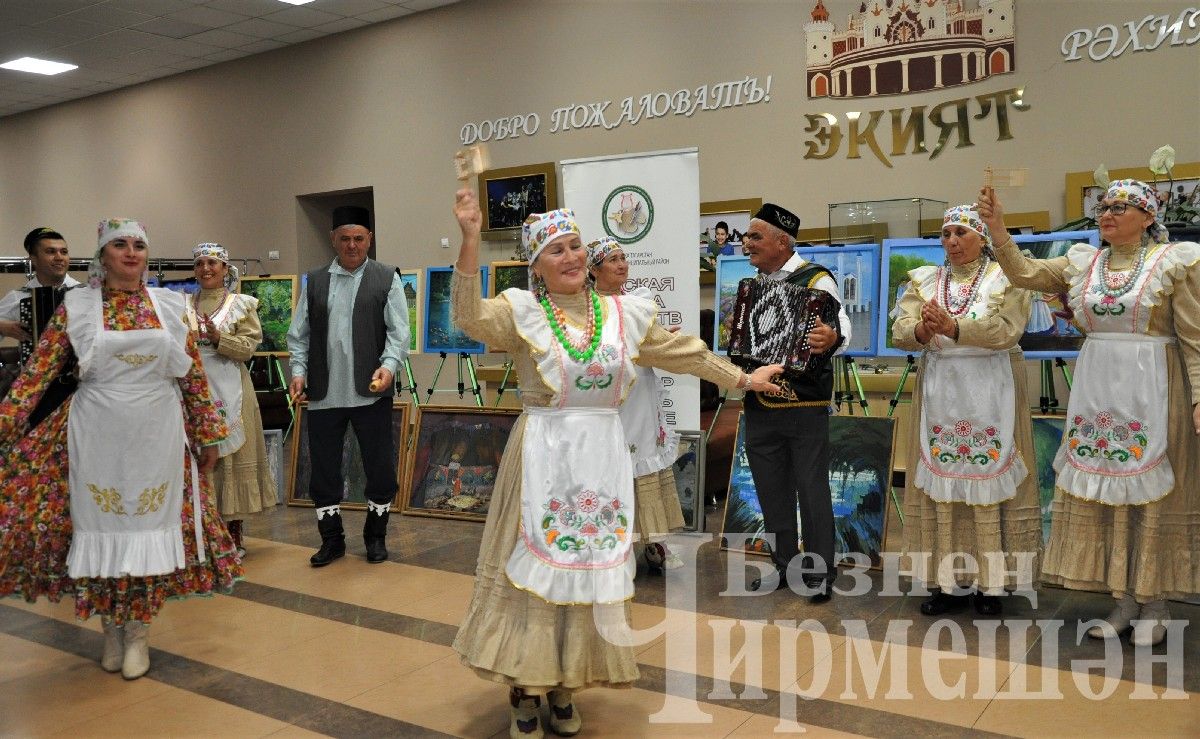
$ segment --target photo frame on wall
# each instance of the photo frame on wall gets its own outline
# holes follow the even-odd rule
[[[742,236],[748,229],[751,218],[762,206],[762,198],[748,198],[731,200],[702,202],[700,206],[699,233],[699,257],[702,271],[713,271],[716,267],[716,261],[719,256],[740,256]]]
[[[1103,194],[1103,189],[1096,185],[1093,172],[1067,172],[1065,179],[1065,189],[1066,197],[1064,213],[1068,223],[1085,217],[1093,217],[1092,210]],[[1171,183],[1160,174],[1156,189],[1165,196],[1169,191],[1172,198],[1200,198],[1200,162],[1176,163],[1171,169],[1175,190],[1171,191]],[[1108,174],[1111,180],[1122,179],[1136,179],[1152,184],[1156,176],[1146,166],[1108,170]],[[1193,202],[1194,207],[1200,207],[1200,202]]]
[[[263,339],[255,351],[255,355],[288,356],[286,336],[291,323],[298,294],[298,277],[294,275],[242,276],[238,283],[238,292],[256,297],[259,301],[257,312],[262,327]]]
[[[480,354],[486,352],[483,344],[472,339],[453,324],[451,312],[451,281],[454,267],[430,267],[425,270],[425,305],[423,344],[425,353],[444,352],[453,353]],[[488,286],[488,267],[481,265],[480,270],[483,294],[487,294]]]
[[[685,523],[683,528],[687,531],[700,532],[705,530],[704,488],[705,452],[704,434],[699,431],[679,431],[679,445],[672,471]]]
[[[874,357],[877,352],[877,333],[881,246],[877,244],[854,244],[848,245],[797,248],[797,253],[806,260],[822,265],[832,272],[842,296],[841,305],[851,322],[850,341],[842,355],[848,357]]]
[[[417,407],[412,438],[407,450],[404,468],[407,473],[401,487],[401,512],[410,515],[466,519],[482,521],[486,519],[503,451],[521,408],[487,408],[425,405]]]
[[[483,214],[482,231],[486,233],[512,232],[519,229],[530,214],[547,212],[558,207],[556,172],[554,161],[536,164],[489,170],[478,174],[478,191],[480,195]]]
[[[528,262],[522,261],[495,261],[490,264],[490,277],[488,285],[489,289],[488,293],[489,297],[496,297],[505,290],[510,288],[529,289]]]
[[[870,558],[873,567],[879,566],[886,536],[887,516],[895,451],[895,418],[835,415],[829,419],[830,460],[828,473],[835,521],[835,552],[839,560],[849,553],[863,554]],[[722,524],[722,549],[730,549],[729,534],[750,535],[745,541],[746,552],[769,555],[771,549],[763,537],[765,526],[745,451],[745,417],[743,412],[739,417],[727,501]],[[797,509],[797,527],[803,540],[803,529]]]
[[[287,504],[297,506],[313,506],[309,490],[311,481],[311,457],[306,419],[307,401],[298,403],[294,425],[292,452],[289,475]],[[367,508],[365,493],[366,481],[358,445],[352,426],[348,425],[342,447],[342,465],[344,484],[341,506],[348,509],[363,510]],[[397,461],[397,483],[401,485],[405,475],[403,450],[408,444],[410,403],[394,399],[391,411],[393,452]]]
[[[424,310],[423,295],[423,271],[418,269],[397,269],[401,279],[408,307],[410,336],[409,353],[418,353],[421,333],[423,324],[422,318]]]

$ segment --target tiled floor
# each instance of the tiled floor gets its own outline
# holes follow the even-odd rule
[[[475,552],[482,529],[477,523],[394,516],[390,541],[393,561],[368,567],[357,537],[350,536],[351,554],[327,568],[313,570],[306,562],[316,538],[311,509],[280,508],[250,520],[246,579],[231,596],[170,603],[151,628],[152,669],[144,679],[128,682],[100,671],[98,622],[76,623],[69,603],[0,601],[0,736],[424,736],[507,737],[507,697],[504,688],[477,678],[449,647],[470,596]],[[1104,614],[1111,603],[1106,596],[1045,589],[1036,608],[1012,598],[994,639],[966,613],[938,622],[920,616],[916,597],[840,596],[818,607],[787,591],[752,598],[724,595],[728,557],[709,541],[697,550],[695,610],[675,603],[688,574],[674,571],[666,578],[640,573],[632,623],[646,641],[635,649],[643,676],[632,690],[587,690],[577,697],[586,737],[757,737],[804,729],[811,736],[1197,736],[1200,715],[1200,638],[1191,626],[1183,630],[1177,665],[1156,664],[1140,678],[1131,645],[1110,645],[1111,669],[1107,683],[1097,667],[1106,656],[1106,644],[1076,637],[1077,619]],[[1172,603],[1173,617],[1195,621],[1200,607]]]

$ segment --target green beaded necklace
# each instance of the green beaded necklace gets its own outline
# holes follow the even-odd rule
[[[589,290],[592,306],[593,320],[589,333],[590,340],[585,349],[578,348],[565,333],[565,316],[562,312],[550,299],[547,293],[540,293],[538,300],[546,314],[548,322],[559,343],[571,358],[580,363],[586,362],[591,359],[600,342],[602,331],[602,311],[599,297],[594,290]]]

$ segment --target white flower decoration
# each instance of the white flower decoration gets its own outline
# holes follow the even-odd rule
[[[1151,156],[1149,162],[1149,169],[1154,173],[1159,175],[1168,174],[1175,164],[1176,151],[1169,145],[1165,145],[1157,149]]]
[[[1110,183],[1107,167],[1102,163],[1093,173],[1095,185],[1103,189],[1107,189]]]

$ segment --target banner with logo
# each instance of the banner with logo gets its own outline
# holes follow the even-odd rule
[[[608,234],[621,243],[630,267],[626,290],[647,286],[654,295],[659,308],[658,320],[666,329],[678,328],[684,333],[697,335],[699,326],[699,265],[696,255],[696,215],[700,210],[698,148],[683,149],[562,161],[563,205],[574,210],[586,244]],[[668,425],[685,430],[700,430],[699,379],[659,372],[660,381],[667,390],[664,413]]]

